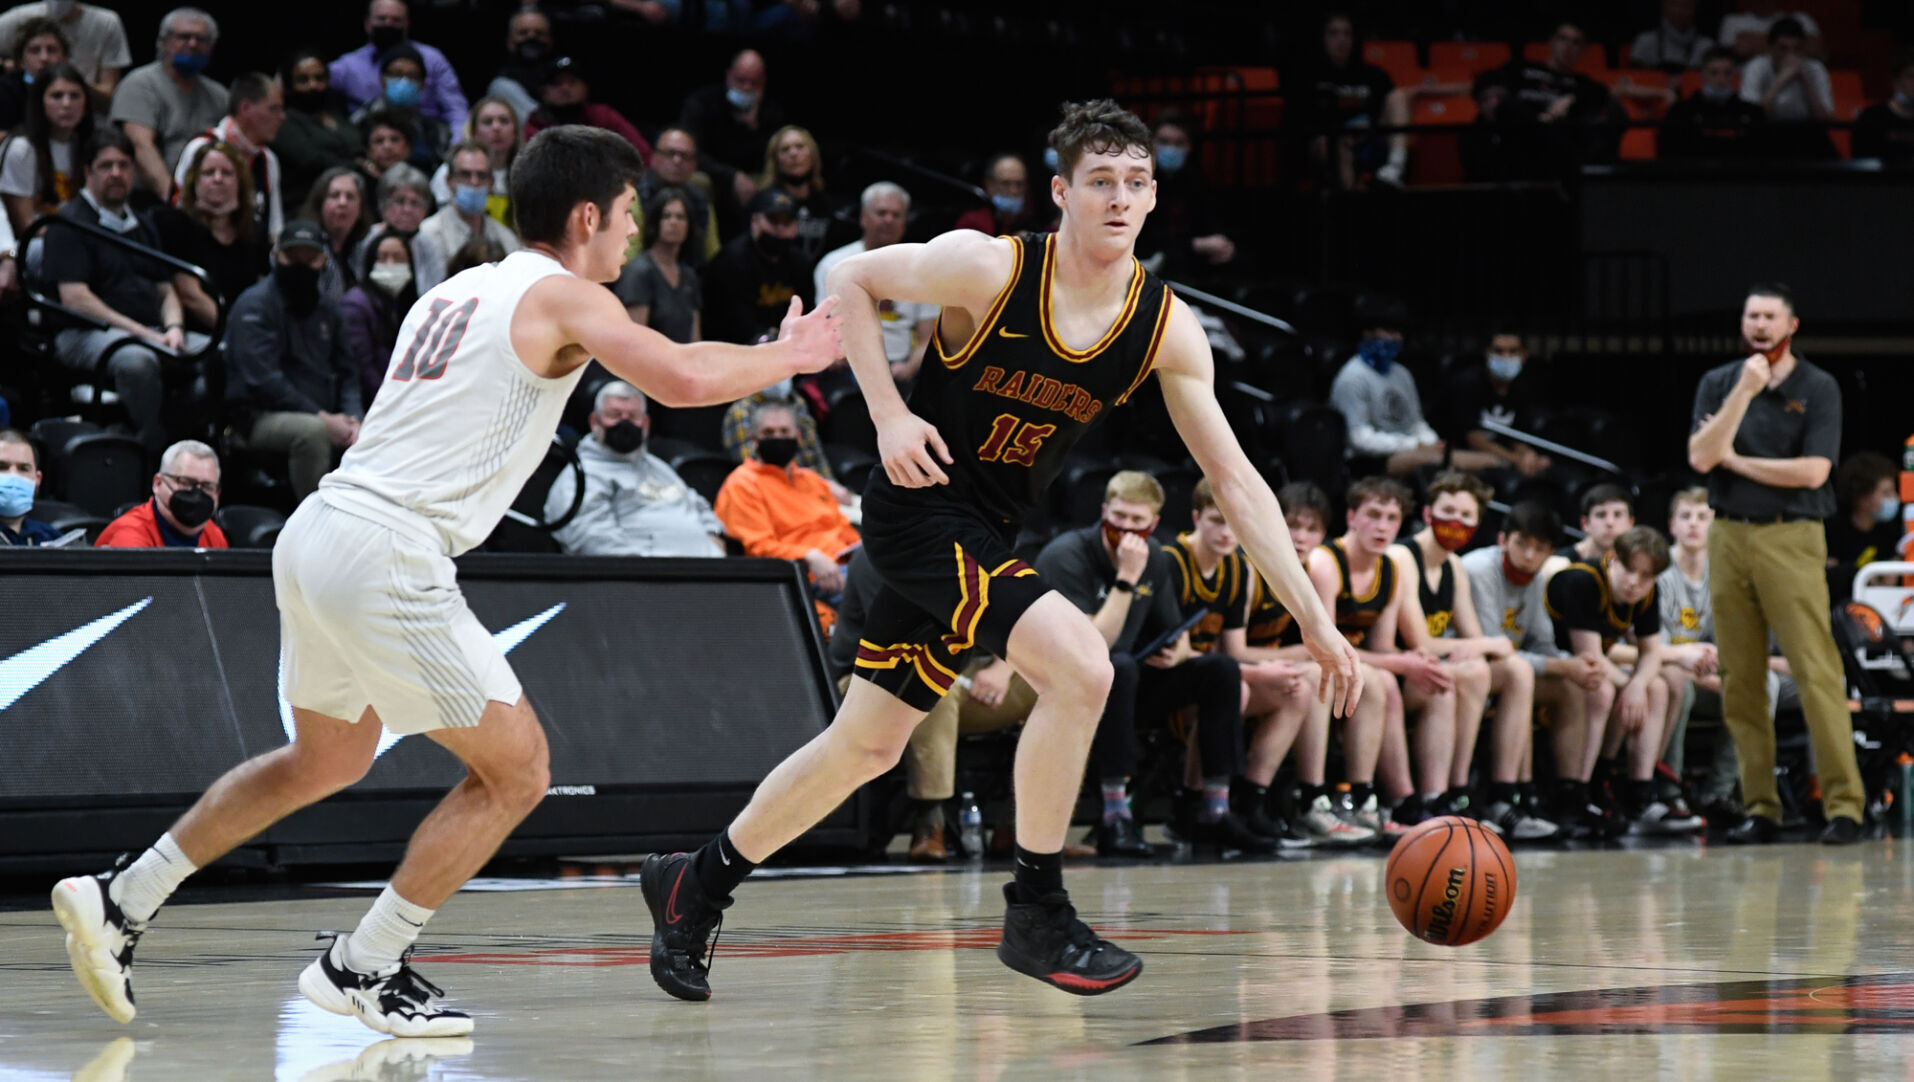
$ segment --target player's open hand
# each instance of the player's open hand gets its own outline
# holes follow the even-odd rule
[[[825,370],[843,356],[843,338],[841,321],[835,312],[837,296],[826,297],[809,315],[804,313],[802,299],[794,295],[780,327],[779,341],[790,343],[794,348],[800,373],[813,373]]]
[[[1362,668],[1353,646],[1330,626],[1325,633],[1304,633],[1304,644],[1321,673],[1317,693],[1318,700],[1327,703],[1336,717],[1348,717],[1358,704],[1363,688]]]
[[[919,488],[948,483],[948,477],[938,464],[938,459],[948,465],[954,461],[935,425],[916,414],[905,411],[893,419],[878,425],[879,452],[886,473],[892,483],[904,488]]]

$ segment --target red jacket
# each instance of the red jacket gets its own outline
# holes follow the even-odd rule
[[[166,548],[153,501],[149,499],[113,521],[101,532],[95,547],[148,548]],[[229,548],[227,539],[217,524],[209,521],[196,538],[196,548],[225,549]]]

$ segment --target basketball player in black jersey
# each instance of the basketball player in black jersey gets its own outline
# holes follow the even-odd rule
[[[1208,339],[1190,310],[1133,258],[1136,236],[1155,199],[1150,129],[1112,101],[1068,105],[1049,141],[1059,160],[1049,191],[1063,215],[1058,233],[993,239],[968,230],[870,251],[838,263],[826,282],[844,311],[846,352],[877,428],[883,469],[874,473],[864,499],[864,550],[885,583],[868,614],[852,685],[832,725],[773,771],[731,826],[695,853],[648,857],[640,877],[654,923],[650,972],[665,991],[684,999],[708,999],[708,945],[734,888],[754,868],[897,762],[912,731],[977,648],[1007,660],[1039,694],[1019,742],[1013,776],[1017,802],[1015,883],[1005,885],[1007,912],[999,958],[1012,968],[1076,995],[1107,993],[1139,976],[1142,962],[1078,921],[1062,884],[1060,858],[1090,744],[1113,675],[1106,644],[1085,613],[1045,585],[1010,549],[1022,516],[1039,501],[1072,445],[1154,373],[1173,422],[1257,566],[1294,615],[1322,675],[1318,691],[1345,713],[1362,691],[1357,663],[1295,557],[1276,498],[1239,447],[1216,400]],[[940,305],[937,331],[908,405],[892,384],[876,318],[879,299]]]

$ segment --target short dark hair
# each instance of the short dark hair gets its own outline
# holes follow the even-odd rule
[[[1082,102],[1071,102],[1063,104],[1061,122],[1048,134],[1047,145],[1058,153],[1058,175],[1070,180],[1083,155],[1140,150],[1144,159],[1153,161],[1153,134],[1140,118],[1110,98]]]
[[[27,44],[34,38],[50,34],[54,36],[60,44],[63,52],[70,60],[72,53],[72,45],[69,37],[58,23],[51,19],[42,16],[27,20],[21,27],[11,42],[7,43],[8,53],[16,62],[21,60]]]
[[[1466,494],[1471,496],[1478,505],[1478,511],[1486,510],[1488,502],[1494,494],[1493,488],[1472,474],[1457,469],[1449,469],[1438,473],[1430,482],[1426,491],[1426,501],[1431,504],[1442,494]]]
[[[1385,476],[1372,476],[1357,480],[1348,488],[1346,496],[1346,510],[1352,513],[1360,509],[1366,501],[1395,502],[1406,517],[1414,505],[1413,495],[1407,487],[1393,478]]]
[[[646,169],[631,142],[609,131],[580,125],[562,125],[540,131],[519,153],[511,166],[509,187],[516,230],[522,242],[562,245],[572,210],[583,201],[599,207],[606,226],[612,221],[612,206],[627,187],[636,188]]]
[[[1836,492],[1839,510],[1844,513],[1851,512],[1859,500],[1871,492],[1881,481],[1895,479],[1899,473],[1898,465],[1884,455],[1870,451],[1862,451],[1851,456],[1840,464],[1836,472]]]
[[[1660,532],[1651,527],[1635,526],[1618,536],[1613,547],[1617,559],[1625,566],[1631,565],[1634,556],[1644,554],[1650,557],[1654,575],[1658,575],[1667,569],[1670,563],[1670,555],[1667,541]]]
[[[478,266],[503,260],[507,253],[498,241],[480,232],[475,234],[447,260],[446,274],[448,278]]]
[[[1765,281],[1749,285],[1744,297],[1767,297],[1781,300],[1786,306],[1790,314],[1798,314],[1792,289],[1787,284],[1776,281]]]
[[[1327,494],[1318,485],[1308,481],[1295,481],[1284,485],[1277,493],[1278,502],[1285,512],[1306,511],[1315,514],[1327,529],[1331,520],[1331,503]]]
[[[257,72],[247,72],[239,75],[232,82],[229,88],[229,116],[237,117],[241,103],[257,105],[264,103],[270,96],[275,84],[271,76]]]
[[[1603,483],[1592,486],[1583,493],[1580,503],[1581,513],[1585,518],[1594,508],[1603,504],[1620,501],[1626,505],[1632,518],[1635,513],[1633,493],[1625,487],[1615,483]]]
[[[1505,518],[1502,527],[1504,535],[1519,535],[1529,537],[1553,546],[1562,534],[1561,516],[1551,507],[1545,503],[1537,501],[1524,501],[1513,506]]]
[[[1193,517],[1200,517],[1203,512],[1217,506],[1212,487],[1207,477],[1200,478],[1192,490],[1190,500],[1191,508]]]
[[[1733,49],[1723,46],[1715,46],[1708,49],[1703,55],[1700,66],[1704,66],[1718,60],[1724,60],[1739,67],[1739,58]]]
[[[26,433],[16,428],[0,428],[0,444],[12,443],[26,446],[32,455],[36,472],[40,467],[40,460],[39,449]]]
[[[1770,45],[1777,43],[1782,37],[1792,37],[1805,39],[1808,35],[1802,22],[1791,16],[1785,16],[1775,21],[1770,27],[1768,33],[1768,40]]]
[[[85,145],[83,167],[89,169],[96,163],[100,154],[109,149],[118,149],[130,159],[136,157],[131,141],[117,125],[109,124],[99,127]]]

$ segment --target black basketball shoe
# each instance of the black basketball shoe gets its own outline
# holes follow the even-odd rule
[[[70,877],[57,883],[50,896],[56,917],[66,932],[65,943],[72,969],[84,989],[104,1012],[120,1023],[130,1022],[137,1012],[130,976],[134,949],[146,926],[130,921],[113,898],[109,885],[130,863],[130,855],[122,854],[112,869],[95,875]]]
[[[1086,996],[1108,993],[1134,980],[1142,972],[1143,962],[1134,955],[1102,939],[1089,926],[1078,919],[1065,891],[1044,895],[1034,903],[1022,903],[1015,883],[1003,887],[1007,905],[1003,936],[996,953],[1002,962],[1013,969],[1072,994]]]
[[[690,1001],[709,1000],[711,993],[708,981],[710,961],[722,921],[722,911],[732,900],[716,903],[707,898],[694,867],[691,853],[653,854],[645,859],[640,872],[641,889],[655,926],[650,955],[650,970],[655,982],[671,996]]]

